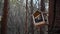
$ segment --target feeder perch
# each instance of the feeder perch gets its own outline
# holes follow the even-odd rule
[[[33,20],[34,24],[33,22],[34,26],[39,26],[39,27],[44,25],[45,23],[45,21],[42,13],[38,11],[36,11],[36,12],[32,14]]]

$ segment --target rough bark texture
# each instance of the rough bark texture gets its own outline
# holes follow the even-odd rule
[[[58,34],[60,34],[60,31],[59,33],[60,29],[60,3],[59,5],[60,1],[60,0],[55,0],[55,18],[53,30],[53,33]]]
[[[49,15],[50,13],[49,18],[49,32],[50,30],[49,34],[60,34],[59,32],[60,30],[60,24],[59,26],[60,22],[60,3],[59,5],[60,1],[60,0],[52,0],[54,1],[50,0],[50,4],[49,7],[50,5],[49,9],[50,7],[49,11]]]
[[[49,31],[52,26],[52,24],[54,13],[54,0],[49,0]]]
[[[7,21],[8,9],[8,0],[4,0],[4,4],[3,13],[2,19],[1,28],[1,34],[7,34]]]

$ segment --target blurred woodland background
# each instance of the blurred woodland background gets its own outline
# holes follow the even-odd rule
[[[39,32],[38,29],[33,26],[32,21],[33,23],[31,15],[37,10],[41,11],[40,8],[41,10],[41,5],[42,1],[41,3],[42,0],[12,0],[8,0],[8,14],[7,18],[8,16],[7,21],[7,34],[25,34],[26,26],[27,25],[27,34],[34,34],[32,33],[36,34],[40,34],[40,30]],[[3,14],[4,0],[0,0],[0,31],[1,29],[1,19]],[[46,11],[48,14],[49,10],[48,12],[49,3],[49,0],[43,0],[44,2],[45,9],[45,13]],[[43,31],[45,34],[48,34],[48,31],[47,33],[48,29],[48,26],[44,26]],[[47,16],[46,19],[48,19]],[[27,22],[27,24],[25,23]],[[1,34],[1,30],[0,32]],[[26,4],[27,4],[27,5],[26,6]],[[26,15],[27,15],[27,16],[26,17]],[[27,21],[26,20],[27,18]]]

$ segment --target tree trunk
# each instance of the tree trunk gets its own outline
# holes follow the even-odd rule
[[[25,27],[25,34],[28,34],[28,24],[27,19],[28,7],[28,0],[26,0],[26,16]]]
[[[53,23],[54,15],[54,0],[49,0],[49,18],[48,16],[49,23],[49,27],[48,28],[50,32],[51,30],[51,28],[53,24],[51,23]]]
[[[8,9],[8,0],[4,0],[4,6],[3,11],[2,22],[1,27],[2,25],[1,30],[1,34],[7,34],[7,21]]]
[[[41,12],[45,12],[45,0],[41,0]],[[40,34],[44,34],[44,30],[43,32],[44,27],[43,29],[44,25],[43,27],[40,27]]]
[[[32,16],[31,17],[31,34],[34,34],[34,28]],[[31,0],[31,16],[33,12],[33,0]]]

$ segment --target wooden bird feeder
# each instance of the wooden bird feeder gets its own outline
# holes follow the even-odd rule
[[[42,13],[38,11],[37,10],[34,14],[33,12],[32,18],[33,16],[33,20],[34,24],[33,22],[34,26],[39,26],[39,27],[44,25],[45,23],[45,21]]]

